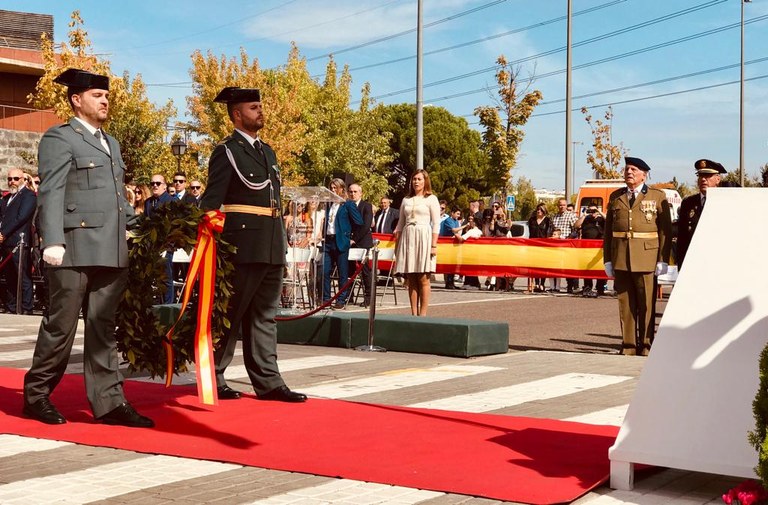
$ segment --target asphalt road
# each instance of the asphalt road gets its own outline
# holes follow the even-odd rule
[[[527,294],[523,292],[527,282],[523,277],[518,279],[513,292],[496,292],[473,288],[466,290],[445,290],[441,275],[437,275],[432,284],[432,292],[428,316],[503,321],[509,324],[510,334],[509,347],[515,350],[550,350],[604,354],[617,354],[621,345],[621,333],[617,299],[613,296],[589,298],[563,293],[555,294]],[[398,306],[394,305],[391,293],[386,295],[384,302],[377,310],[382,313],[410,314],[406,289],[398,287]],[[662,312],[665,301],[658,301],[657,311]]]

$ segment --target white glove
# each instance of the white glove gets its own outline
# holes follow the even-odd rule
[[[612,278],[615,277],[615,274],[612,262],[605,262],[604,267],[605,271],[608,276]]]
[[[61,265],[65,252],[65,247],[58,245],[46,247],[43,251],[43,258],[45,262],[53,266]]]
[[[666,274],[668,271],[668,264],[664,262],[657,262],[655,270],[654,275],[658,277],[658,276]]]

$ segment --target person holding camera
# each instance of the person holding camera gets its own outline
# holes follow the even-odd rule
[[[599,209],[595,206],[590,206],[587,210],[576,222],[575,227],[580,230],[582,239],[602,240],[604,235],[605,227],[605,217]],[[584,279],[584,285],[581,296],[594,298],[605,294],[607,283],[606,279]],[[593,289],[596,283],[596,293]]]

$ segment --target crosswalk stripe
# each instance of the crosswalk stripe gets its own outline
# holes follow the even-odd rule
[[[427,384],[501,370],[503,368],[484,366],[460,365],[456,366],[448,365],[425,369],[410,369],[396,370],[359,379],[340,381],[308,388],[302,388],[302,392],[311,396],[329,398],[345,398]]]
[[[71,445],[71,443],[52,440],[46,440],[7,434],[0,434],[0,457],[8,457],[29,452],[45,451]]]
[[[416,504],[420,502],[444,496],[444,493],[390,485],[343,479],[339,479],[323,484],[299,489],[251,502],[247,505],[272,505],[299,504],[358,503],[374,504],[387,503],[394,503],[401,505]]]
[[[566,418],[565,420],[587,424],[621,426],[629,406],[627,403],[623,405],[617,406],[577,416]]]
[[[33,356],[34,349],[30,347],[26,349],[21,350],[0,352],[0,361],[8,361],[31,360]],[[83,345],[74,344],[72,350],[72,354],[77,353],[82,354],[83,349]]]
[[[133,459],[129,461],[108,464],[83,470],[18,481],[0,486],[0,503],[14,503],[37,504],[52,503],[72,505],[84,504],[150,488],[242,468],[237,465],[166,456],[155,455]]]
[[[33,333],[21,335],[7,336],[3,336],[0,340],[0,345],[11,344],[19,344],[24,343],[35,344],[38,336],[37,332]],[[75,342],[82,341],[84,335],[80,333],[75,335]]]
[[[428,408],[478,413],[496,410],[529,402],[559,397],[630,380],[633,377],[592,374],[568,373],[539,380],[467,394],[454,396],[410,405],[411,407]]]
[[[352,357],[328,355],[326,356],[315,356],[282,360],[277,361],[281,373],[328,366],[344,365],[369,361],[369,358]],[[225,372],[225,378],[228,380],[243,380],[248,381],[248,376],[245,365],[230,365]],[[194,370],[174,377],[173,384],[190,384],[194,383],[196,379]],[[153,379],[146,377],[130,379],[142,382],[146,382],[163,383],[165,379],[157,377]],[[236,355],[241,355],[239,349]]]

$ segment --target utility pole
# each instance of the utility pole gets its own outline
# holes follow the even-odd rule
[[[566,83],[566,93],[565,146],[565,195],[566,201],[570,202],[573,167],[573,160],[571,156],[571,151],[569,148],[571,144],[571,119],[572,99],[571,95],[572,75],[572,0],[567,0],[567,60]]]
[[[416,122],[416,131],[417,135],[416,146],[416,169],[421,171],[424,167],[423,138],[423,92],[422,87],[423,27],[423,0],[418,0],[417,17],[417,75]]]

